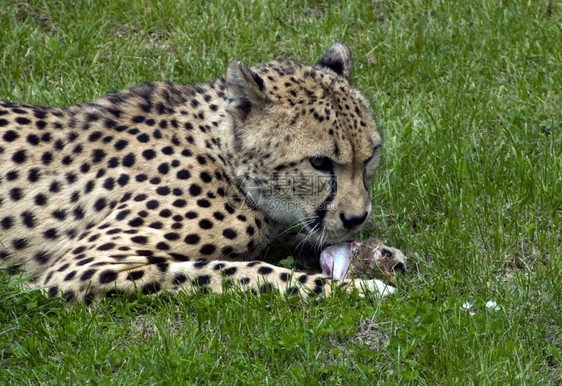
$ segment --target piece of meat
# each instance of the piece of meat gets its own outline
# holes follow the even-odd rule
[[[390,271],[399,264],[404,265],[405,259],[404,255],[398,250],[388,248],[375,239],[369,239],[361,242],[354,241],[341,243],[330,246],[324,249],[320,256],[320,264],[323,273],[338,280],[342,280],[349,276],[349,277],[370,279],[374,276],[381,276],[394,283],[395,279]]]

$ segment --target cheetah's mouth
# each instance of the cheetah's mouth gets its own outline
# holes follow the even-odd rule
[[[322,223],[321,219],[317,218],[315,221],[310,224],[303,224],[307,232],[309,239],[315,243],[319,245],[334,244],[349,239],[350,231],[346,229],[342,228],[335,230],[326,229],[326,228]]]

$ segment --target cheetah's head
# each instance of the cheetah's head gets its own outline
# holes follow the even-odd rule
[[[313,67],[289,61],[277,61],[249,68],[234,60],[229,65],[226,78],[229,101],[228,111],[234,122],[233,153],[237,182],[258,207],[268,213],[273,220],[282,224],[299,224],[307,228],[313,240],[319,243],[340,241],[361,227],[370,214],[371,203],[368,189],[379,162],[381,139],[366,99],[350,84],[351,52],[343,43],[335,43]]]

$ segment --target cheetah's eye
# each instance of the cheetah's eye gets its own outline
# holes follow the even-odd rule
[[[327,157],[314,157],[309,159],[309,160],[311,164],[316,170],[324,172],[328,172],[333,170],[333,163],[331,159]]]

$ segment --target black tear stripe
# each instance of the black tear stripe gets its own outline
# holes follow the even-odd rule
[[[337,191],[337,179],[333,170],[330,174],[330,191],[328,197],[320,204],[318,206],[315,211],[315,220],[309,229],[313,229],[321,224],[327,213],[329,204],[334,201]]]
[[[370,199],[370,194],[368,184],[367,186],[367,182],[365,176],[363,178],[364,187],[366,191],[369,196]]]

